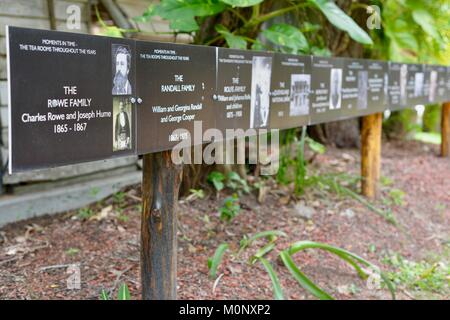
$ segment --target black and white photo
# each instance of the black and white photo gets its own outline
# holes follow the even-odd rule
[[[416,73],[415,73],[414,92],[414,97],[418,98],[423,96],[424,78],[424,73],[422,72],[418,72]]]
[[[291,74],[290,101],[290,109],[289,116],[295,116],[308,115],[309,111],[309,96],[311,84],[311,74]]]
[[[113,151],[127,150],[132,148],[132,132],[131,109],[131,102],[125,97],[115,97],[113,100]]]
[[[367,109],[368,103],[368,71],[364,70],[365,71],[358,71],[358,94],[357,105],[358,109]]]
[[[329,109],[332,110],[339,109],[341,108],[342,92],[342,69],[338,68],[332,68],[330,74],[330,94]]]
[[[437,86],[438,74],[436,70],[432,70],[430,73],[428,98],[429,100],[429,102],[434,102],[436,98]]]
[[[400,91],[400,103],[403,107],[404,106],[407,104],[407,86],[408,70],[408,66],[405,64],[403,64],[400,69],[400,77],[399,81]]]
[[[254,56],[252,62],[252,74],[251,97],[250,127],[251,128],[257,128],[266,127],[268,124],[270,104],[270,88],[272,64],[272,57],[260,56]]]
[[[129,78],[131,67],[131,52],[129,46],[120,44],[112,44],[112,69],[113,73],[112,84],[113,85],[112,90],[112,95],[132,95],[132,87]]]

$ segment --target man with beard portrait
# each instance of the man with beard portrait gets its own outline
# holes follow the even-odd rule
[[[113,84],[112,95],[128,95],[132,94],[132,90],[131,85],[128,79],[128,75],[130,71],[131,58],[131,54],[126,46],[119,46],[115,53],[115,74],[113,80]]]

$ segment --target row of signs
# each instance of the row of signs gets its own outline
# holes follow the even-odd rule
[[[215,127],[220,130],[257,128],[284,129],[355,117],[379,112],[450,100],[450,68],[443,66],[404,64],[371,60],[304,56],[141,41],[12,27],[7,28],[7,33],[10,110],[10,172],[49,167],[135,154],[143,154],[170,149],[193,134],[195,121],[202,121],[202,131]]]

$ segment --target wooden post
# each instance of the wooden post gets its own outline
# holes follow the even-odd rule
[[[444,157],[448,157],[450,154],[450,102],[448,102],[443,104],[442,108],[441,125],[441,135],[442,139],[441,144],[441,156]]]
[[[378,113],[363,117],[362,120],[361,145],[361,165],[362,187],[362,194],[369,198],[374,198],[377,196],[378,188],[378,183],[380,176],[381,150],[382,115],[382,113]]]
[[[142,300],[163,300],[176,299],[177,246],[177,217],[176,213],[179,189],[182,175],[182,165],[175,165],[171,160],[170,151],[144,155],[143,160],[142,205],[141,228],[141,272]]]

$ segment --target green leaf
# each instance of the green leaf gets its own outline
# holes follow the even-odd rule
[[[299,29],[289,25],[285,24],[274,24],[269,28],[262,31],[262,34],[270,41],[276,45],[289,49],[288,52],[296,54],[300,52],[304,53],[309,52],[309,46],[308,42],[303,34]]]
[[[207,181],[213,184],[213,185],[217,191],[221,191],[224,187],[224,185],[223,181],[225,180],[225,176],[221,173],[217,171],[214,171],[210,173],[207,178]]]
[[[264,1],[262,0],[221,0],[222,2],[232,6],[235,7],[248,7],[256,5]]]
[[[134,17],[133,20],[139,22],[148,22],[152,16],[153,17],[156,13],[156,5],[154,4],[150,4],[141,16]]]
[[[245,50],[247,47],[247,43],[245,39],[243,37],[235,35],[228,31],[224,26],[219,24],[220,25],[216,25],[215,29],[219,34],[223,35],[229,47],[235,49],[241,49]]]
[[[365,273],[355,262],[361,263],[362,265],[373,268],[377,268],[375,265],[357,255],[350,252],[344,249],[321,243],[310,241],[300,241],[291,245],[286,251],[290,256],[302,250],[316,248],[320,249],[325,250],[336,255],[347,262],[353,266],[360,276],[364,277]],[[392,283],[386,275],[383,272],[379,272],[381,277],[387,286],[390,292],[393,299],[395,299],[395,291],[394,287]]]
[[[273,285],[274,297],[277,300],[283,300],[284,298],[281,285],[276,274],[271,265],[267,260],[261,257],[256,258],[261,262],[268,273]]]
[[[190,32],[198,30],[199,27],[195,17],[202,17],[214,15],[223,11],[226,7],[226,5],[218,0],[211,0],[207,1],[201,0],[162,0],[160,4],[150,13],[153,15],[158,15],[164,19],[168,20],[170,22],[169,26],[173,30],[184,32]]]
[[[252,44],[251,49],[255,51],[262,51],[266,50],[265,46],[259,41],[257,40]]]
[[[101,293],[100,294],[100,300],[109,300],[109,296],[107,292],[105,291],[107,290],[102,289]]]
[[[222,260],[223,256],[225,252],[228,248],[228,244],[222,242],[216,250],[213,257],[209,259],[208,260],[208,267],[210,271],[210,274],[209,272],[211,278],[215,278],[217,275],[217,270]]]
[[[129,300],[131,299],[130,294],[128,287],[125,283],[122,283],[120,287],[119,286],[118,296],[118,300]]]
[[[417,10],[413,10],[412,15],[413,18],[416,23],[421,26],[422,29],[429,35],[435,39],[439,41],[441,39],[440,35],[435,26],[435,21],[433,17],[429,12],[424,9],[415,9]]]
[[[307,143],[310,149],[316,153],[321,154],[323,154],[325,151],[325,146],[314,140],[309,137],[306,137],[305,140]]]
[[[247,247],[249,246],[256,240],[264,237],[269,239],[269,241],[273,241],[275,240],[277,236],[286,237],[287,237],[287,234],[281,231],[277,230],[268,230],[270,231],[265,231],[257,233],[244,241],[241,242],[241,250],[243,250]]]
[[[373,45],[373,42],[369,35],[349,16],[333,2],[328,0],[308,0],[316,5],[322,12],[326,16],[330,23],[339,29],[347,32],[352,39],[360,43],[368,45]]]
[[[280,254],[281,259],[286,267],[291,273],[300,285],[306,290],[318,298],[322,300],[333,300],[333,297],[326,292],[321,289],[303,273],[298,269],[291,257],[287,251],[282,251]]]
[[[417,40],[412,31],[411,33],[411,27],[405,20],[397,19],[393,25],[389,25],[389,29],[386,29],[386,34],[390,41],[389,46],[389,55],[390,59],[395,61],[402,62],[416,62],[417,56],[419,49],[419,45]]]
[[[331,51],[327,48],[324,48],[312,47],[311,50],[312,55],[316,56],[327,57],[331,57],[332,55]]]
[[[250,263],[252,264],[258,259],[263,257],[268,253],[272,251],[275,247],[275,243],[271,242],[266,245],[258,250],[255,254],[255,255],[250,258]]]

